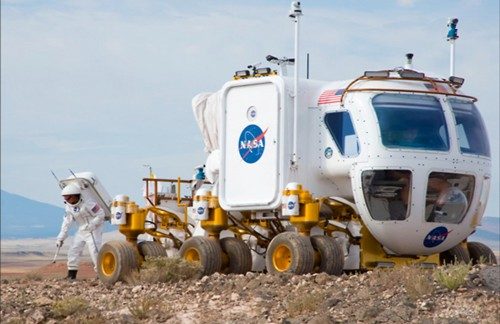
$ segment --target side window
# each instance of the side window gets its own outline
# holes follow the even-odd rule
[[[345,156],[355,156],[359,154],[359,142],[352,123],[350,115],[346,110],[341,112],[337,112],[327,113],[324,118],[325,123],[337,146],[341,154]]]

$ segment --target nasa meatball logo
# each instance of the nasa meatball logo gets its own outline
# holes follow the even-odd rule
[[[441,226],[435,228],[428,233],[425,238],[423,242],[424,246],[428,248],[434,247],[439,245],[443,242],[444,242],[450,232],[446,227]]]
[[[257,125],[251,124],[244,128],[240,136],[238,145],[241,158],[247,163],[251,164],[257,162],[262,156],[264,152],[265,148],[265,135],[268,129],[264,131]]]
[[[200,215],[202,215],[204,212],[204,208],[202,207],[198,207],[197,209],[197,213]]]
[[[292,210],[293,208],[294,210],[295,204],[295,203],[291,201],[289,202],[288,203],[288,209]]]
[[[121,212],[117,212],[115,216],[115,217],[117,220],[121,219],[122,215],[122,213]]]

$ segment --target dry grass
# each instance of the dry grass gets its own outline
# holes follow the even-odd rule
[[[52,307],[52,312],[56,318],[64,318],[71,315],[85,311],[89,306],[88,302],[83,299],[79,297],[68,297],[70,298],[63,299],[54,303]]]
[[[290,316],[294,316],[311,313],[316,311],[320,308],[327,297],[325,293],[308,293],[306,294],[297,294],[290,296],[286,299],[285,306],[287,311]]]
[[[162,282],[163,283],[180,281],[194,279],[198,277],[201,271],[201,266],[197,263],[190,262],[180,258],[156,257],[147,257],[143,263],[139,272],[134,272],[128,277],[126,281],[131,284],[154,283]]]
[[[471,268],[470,264],[461,263],[457,263],[439,267],[435,269],[433,276],[437,283],[441,286],[446,288],[450,290],[455,290],[461,286],[466,282],[468,274]]]
[[[133,316],[137,319],[140,320],[148,319],[149,318],[154,307],[154,300],[150,297],[145,297],[141,300],[137,300],[134,304],[128,306],[128,308]]]
[[[416,300],[426,295],[431,295],[434,291],[432,276],[432,270],[428,269],[424,269],[416,266],[412,266],[410,267],[403,267],[401,270],[403,285],[408,295],[412,300]]]
[[[375,282],[371,285],[378,287],[378,292],[393,290],[397,290],[402,286],[404,287],[409,299],[416,300],[426,295],[432,294],[434,290],[432,275],[432,270],[422,268],[417,265],[412,266],[406,266],[387,269],[374,269],[372,277]]]
[[[43,276],[39,273],[35,271],[33,271],[25,274],[25,279],[32,281],[41,281],[43,278]]]

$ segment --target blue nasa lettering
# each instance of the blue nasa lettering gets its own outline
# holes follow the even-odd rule
[[[428,233],[425,238],[423,242],[423,243],[425,247],[429,248],[437,246],[446,240],[447,237],[450,232],[446,227],[442,226],[435,228]]]
[[[257,125],[251,124],[244,128],[239,138],[238,144],[239,150],[240,155],[245,162],[251,164],[257,162],[262,156],[264,152],[265,146],[265,135],[268,129],[264,131]]]

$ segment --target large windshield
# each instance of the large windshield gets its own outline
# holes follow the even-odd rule
[[[455,117],[457,133],[461,152],[464,153],[481,155],[490,157],[490,151],[488,139],[482,119],[475,105],[471,102],[463,101],[455,99],[449,99]]]
[[[382,140],[383,145],[389,148],[403,148],[423,150],[448,151],[449,149],[448,133],[444,115],[442,108],[439,102],[435,97],[419,95],[393,94],[384,93],[374,97],[372,102],[379,122]]]

